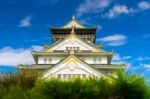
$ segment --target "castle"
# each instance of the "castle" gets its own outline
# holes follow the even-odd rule
[[[27,65],[20,64],[18,68],[22,70],[25,69],[33,69],[41,71],[45,79],[49,79],[53,77],[55,77],[59,79],[66,79],[77,78],[77,77],[82,79],[90,77],[94,77],[98,78],[100,77],[109,78],[109,74],[118,69],[125,69],[127,65],[123,64],[113,64],[111,63],[114,53],[114,51],[106,51],[102,49],[103,45],[101,44],[97,44],[95,43],[96,37],[96,32],[97,28],[95,27],[87,27],[81,24],[76,20],[75,16],[73,16],[71,20],[68,23],[61,27],[50,27],[50,30],[52,34],[52,38],[53,44],[51,45],[44,45],[44,49],[41,51],[33,51],[31,52],[35,62],[35,64]]]

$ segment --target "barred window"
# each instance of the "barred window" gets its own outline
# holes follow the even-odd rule
[[[85,78],[86,78],[86,74],[83,74],[82,77]]]
[[[63,79],[64,80],[77,78],[86,78],[86,74],[59,74],[57,75],[58,79]]]
[[[52,58],[49,58],[49,63],[52,63]]]
[[[101,62],[101,58],[99,56],[98,60],[99,64]]]
[[[58,79],[61,79],[61,74],[58,74]]]
[[[47,63],[47,58],[44,58],[44,63]]]
[[[71,74],[68,74],[68,79],[71,79]]]
[[[77,78],[80,78],[80,74],[77,74]]]
[[[66,47],[67,52],[69,49],[69,47]]]
[[[74,48],[70,47],[70,51],[71,50]]]
[[[72,78],[76,78],[76,74],[72,74]]]
[[[97,58],[95,56],[93,59],[94,64],[95,63],[97,62]]]
[[[67,78],[67,74],[63,74],[63,79],[66,79]]]
[[[79,47],[77,47],[77,52],[79,49]]]
[[[76,47],[73,47],[73,50],[76,51],[77,50]]]

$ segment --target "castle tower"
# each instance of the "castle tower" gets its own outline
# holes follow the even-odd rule
[[[113,64],[111,63],[114,52],[115,51],[106,51],[102,49],[102,45],[100,44],[95,44],[96,34],[96,27],[87,27],[83,25],[81,25],[76,19],[74,15],[71,20],[65,25],[61,27],[50,27],[50,32],[51,30],[53,43],[54,44],[50,45],[44,46],[44,49],[41,51],[32,51],[32,55],[35,61],[35,64],[27,65],[20,64],[18,69],[26,69],[28,68],[38,70],[43,72],[43,77],[46,79],[50,79],[51,77],[55,77],[61,79],[69,79],[78,77],[80,78],[95,77],[97,78],[102,77],[109,78],[109,74],[118,69],[125,69],[126,65],[122,64]]]
[[[81,38],[82,38],[93,43],[95,43],[96,37],[96,27],[87,27],[81,24],[76,20],[75,16],[73,16],[71,20],[66,24],[63,26],[58,28],[56,27],[50,27],[50,30],[52,34],[52,40],[54,43],[58,41],[62,41],[61,40],[66,38],[71,32],[71,29],[74,28],[75,33]]]

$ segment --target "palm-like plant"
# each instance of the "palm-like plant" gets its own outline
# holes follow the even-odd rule
[[[146,83],[144,78],[138,75],[130,74],[125,74],[121,72],[117,72],[117,75],[114,80],[113,85],[114,93],[113,91],[114,95],[113,93],[114,96],[110,98],[113,99],[143,99],[145,98],[145,94],[149,94],[147,93],[148,91],[148,85]]]

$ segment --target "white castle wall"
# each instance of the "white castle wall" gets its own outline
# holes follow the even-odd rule
[[[93,64],[107,64],[107,57],[103,57],[105,56],[101,57],[84,57],[84,59],[83,59],[86,63]]]
[[[49,57],[43,56],[39,56],[38,59],[38,64],[55,64],[59,62],[61,60],[62,60],[63,57],[59,56],[60,57],[56,56]],[[46,60],[48,61],[45,61]]]
[[[61,45],[57,48],[54,50],[66,50],[67,47],[72,47],[70,48],[79,47],[79,51],[80,50],[90,51],[92,49],[90,49],[84,45],[81,45],[83,44],[76,41],[69,42],[71,41],[68,42],[67,40],[66,43],[65,43]]]
[[[62,60],[63,58],[64,57],[58,56],[47,57],[45,56],[39,56],[38,60],[38,64],[55,64]],[[103,57],[105,56],[101,57],[85,57],[79,58],[89,64],[107,64],[107,57]]]

